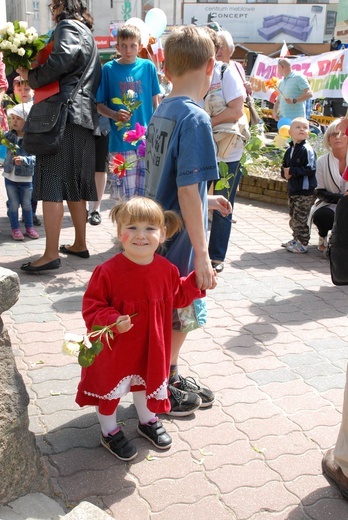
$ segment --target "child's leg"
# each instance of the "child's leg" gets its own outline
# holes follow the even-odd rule
[[[155,414],[148,409],[145,391],[141,391],[137,392],[133,392],[133,396],[134,404],[137,410],[139,421],[137,430],[139,434],[148,439],[152,444],[161,449],[167,449],[172,445],[172,440],[170,436],[166,431],[162,423]]]
[[[10,221],[11,229],[13,230],[19,228],[18,212],[20,204],[20,197],[18,185],[20,183],[17,183],[5,178],[5,184],[8,200],[8,214]]]
[[[294,201],[293,227],[294,239],[297,241],[301,242],[302,245],[307,246],[309,241],[310,235],[309,227],[307,222],[308,222],[309,213],[313,202],[313,197],[305,195],[298,195],[293,197]]]
[[[118,425],[116,418],[117,406],[119,403],[119,399],[115,401],[115,409],[113,413],[107,415],[100,413],[99,408],[96,406],[96,411],[99,422],[101,426],[102,435],[101,436],[101,444],[120,460],[129,461],[133,459],[138,453],[136,447],[128,442],[122,431]]]
[[[288,202],[289,208],[289,226],[293,233],[293,237],[296,241],[296,238],[294,232],[294,222],[293,222],[295,206],[294,196],[289,196]]]
[[[23,217],[26,229],[33,227],[33,215],[31,202],[32,188],[32,183],[20,183],[20,202],[22,207]]]

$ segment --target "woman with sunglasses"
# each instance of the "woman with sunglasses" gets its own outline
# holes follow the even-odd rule
[[[323,141],[328,153],[320,157],[317,161],[317,168],[316,172],[317,184],[316,192],[317,198],[312,208],[309,221],[309,224],[314,223],[318,229],[319,237],[318,250],[324,252],[327,250],[327,239],[328,233],[333,227],[335,212],[337,204],[348,188],[348,184],[342,177],[348,164],[348,138],[340,127],[342,120],[338,119],[330,124],[325,133]]]
[[[35,174],[34,191],[35,199],[43,201],[43,212],[46,235],[46,247],[44,253],[39,259],[22,265],[21,269],[27,272],[35,272],[59,268],[61,264],[59,253],[75,255],[81,258],[89,258],[89,253],[86,243],[86,201],[98,200],[94,172],[95,158],[95,129],[99,129],[95,96],[100,79],[101,68],[92,33],[93,19],[87,9],[85,0],[61,0],[50,4],[52,19],[56,24],[51,39],[53,45],[52,50],[45,63],[32,70],[19,68],[18,72],[24,80],[28,80],[30,86],[34,89],[58,82],[60,91],[50,98],[56,102],[67,101],[85,70],[88,67],[82,86],[69,107],[68,119],[61,148],[56,155],[43,155],[37,157]],[[75,231],[75,241],[70,245],[58,245],[64,212],[63,203],[66,199],[70,211]]]

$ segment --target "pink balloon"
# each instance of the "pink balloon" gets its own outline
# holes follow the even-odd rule
[[[342,85],[342,96],[345,101],[348,102],[348,76],[344,81]]]

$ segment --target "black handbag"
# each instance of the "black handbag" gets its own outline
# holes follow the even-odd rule
[[[66,102],[54,101],[49,98],[33,105],[30,110],[27,119],[23,128],[24,132],[22,147],[29,153],[37,156],[44,155],[54,155],[58,153],[61,147],[68,116],[69,108],[82,85],[88,70],[97,52],[95,45],[92,54],[88,64],[69,98]]]
[[[61,146],[66,125],[68,114],[68,103],[58,102],[53,102],[48,99],[33,105],[28,116],[23,129],[24,133],[22,145],[25,151],[36,156],[45,155],[53,155],[57,154]]]

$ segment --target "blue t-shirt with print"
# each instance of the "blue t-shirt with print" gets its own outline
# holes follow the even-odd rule
[[[146,195],[157,200],[167,210],[174,210],[180,214],[180,208],[177,188],[197,184],[202,203],[205,229],[207,230],[208,220],[207,181],[219,179],[210,119],[206,112],[196,103],[188,97],[175,97],[173,98],[164,98],[152,117],[148,127],[146,145]],[[166,257],[179,268],[180,276],[185,276],[193,270],[193,250],[186,228],[166,243],[167,250]]]
[[[108,61],[103,67],[101,81],[96,96],[97,103],[102,103],[114,110],[126,109],[123,105],[119,105],[112,103],[111,99],[116,98],[121,98],[128,90],[132,90],[135,94],[134,99],[142,102],[140,106],[135,110],[130,120],[131,127],[120,130],[115,126],[115,121],[110,119],[109,152],[123,152],[136,149],[133,145],[124,141],[123,136],[127,130],[134,129],[136,123],[147,126],[153,113],[153,96],[158,95],[160,91],[156,68],[152,61],[139,58],[136,58],[135,62],[131,64],[121,64],[116,60]]]

